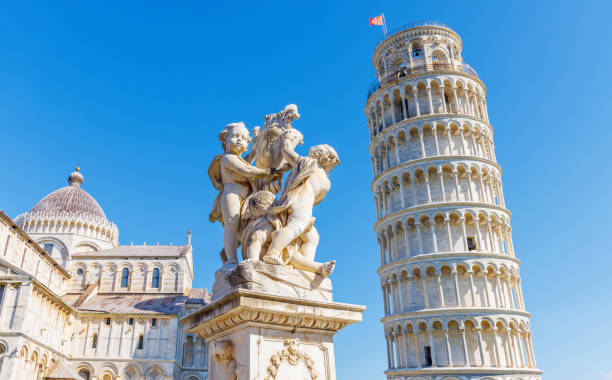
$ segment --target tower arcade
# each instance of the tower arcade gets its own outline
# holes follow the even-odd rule
[[[536,366],[531,338],[530,317],[523,302],[519,264],[511,238],[510,213],[507,209],[502,190],[501,169],[495,158],[492,128],[487,111],[485,86],[476,73],[461,57],[462,42],[458,34],[448,26],[435,22],[422,22],[398,28],[377,44],[373,58],[377,79],[368,91],[365,109],[369,130],[373,175],[372,189],[376,206],[377,220],[374,227],[378,238],[381,265],[378,270],[384,302],[383,322],[388,356],[387,379],[482,379],[541,379],[541,372]]]

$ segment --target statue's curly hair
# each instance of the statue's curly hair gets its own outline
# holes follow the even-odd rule
[[[316,159],[319,163],[319,164],[325,168],[331,167],[332,168],[339,164],[340,160],[335,150],[330,146],[326,144],[322,144],[311,147],[309,151],[309,157]]]
[[[245,132],[248,137],[247,142],[250,143],[252,139],[252,138],[248,130],[243,122],[234,122],[236,123],[231,123],[226,125],[224,129],[219,133],[218,138],[220,141],[222,145],[223,150],[225,153],[226,149],[225,142],[228,135],[232,129],[236,128],[240,128],[244,129]]]

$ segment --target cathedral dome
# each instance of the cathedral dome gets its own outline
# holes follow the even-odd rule
[[[45,214],[50,215],[65,214],[74,216],[76,218],[87,220],[100,225],[108,224],[109,223],[104,212],[96,200],[88,193],[80,187],[83,182],[83,177],[78,168],[75,172],[71,173],[68,179],[69,186],[61,188],[47,195],[34,206],[28,214]]]
[[[41,228],[49,232],[62,226],[68,226],[68,230],[72,230],[71,226],[79,227],[75,231],[103,240],[115,243],[118,239],[117,227],[107,219],[104,212],[98,203],[91,195],[81,188],[84,179],[78,167],[68,176],[68,185],[49,194],[42,199],[28,212],[18,216],[15,220],[17,224],[27,232],[42,232]],[[63,232],[67,232],[64,227]]]

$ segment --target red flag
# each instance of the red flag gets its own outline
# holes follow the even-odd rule
[[[369,26],[378,25],[382,26],[383,24],[383,15],[381,15],[373,18],[369,18]]]

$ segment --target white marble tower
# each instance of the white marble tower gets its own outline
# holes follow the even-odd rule
[[[511,237],[510,214],[506,207],[502,190],[501,169],[494,154],[493,131],[487,112],[485,85],[471,67],[462,61],[462,39],[450,27],[436,22],[422,22],[398,28],[378,44],[373,55],[373,64],[378,78],[369,90],[365,110],[368,122],[374,179],[372,185],[377,213],[375,228],[380,248],[380,277],[385,309],[383,321],[388,355],[387,379],[541,379],[541,372],[536,366],[531,337],[529,314],[524,307],[519,267]]]

